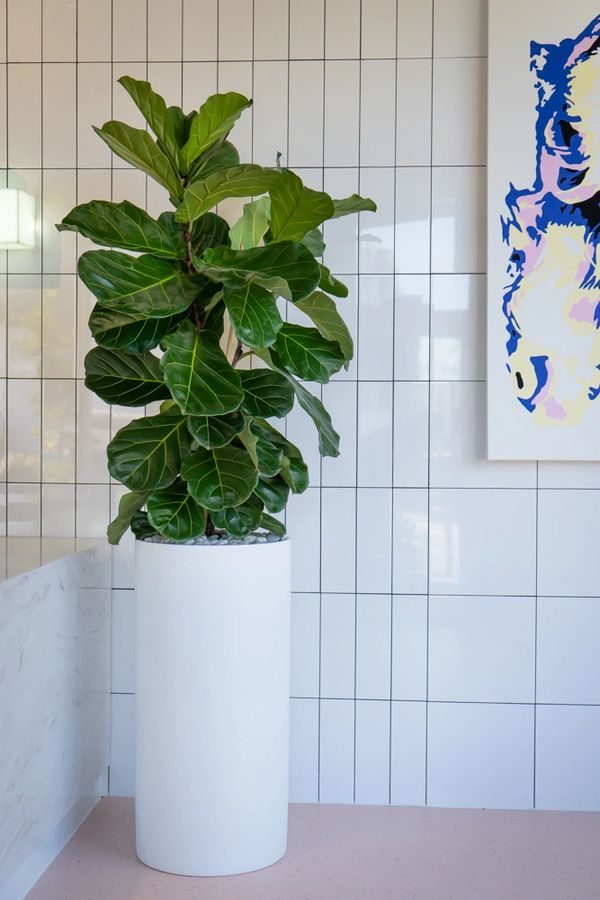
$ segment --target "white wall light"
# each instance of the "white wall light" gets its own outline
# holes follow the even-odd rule
[[[29,250],[35,248],[35,197],[21,190],[10,188],[0,189],[0,249],[15,250]]]

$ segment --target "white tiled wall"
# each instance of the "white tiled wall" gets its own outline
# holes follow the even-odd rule
[[[596,764],[600,742],[598,642],[600,635],[600,564],[595,542],[600,467],[584,464],[486,463],[484,456],[485,353],[485,0],[76,0],[8,0],[0,8],[6,78],[0,79],[0,166],[8,165],[8,182],[34,192],[44,213],[36,252],[2,255],[0,364],[6,377],[0,395],[2,421],[8,423],[0,457],[7,509],[0,516],[9,534],[101,534],[121,489],[110,485],[105,467],[105,443],[131,413],[107,408],[82,388],[83,357],[90,344],[86,323],[92,299],[74,277],[76,255],[88,242],[54,232],[52,225],[78,200],[127,197],[157,213],[165,202],[157,188],[111,155],[90,129],[112,115],[136,121],[136,113],[115,80],[123,72],[151,79],[170,101],[194,106],[215,89],[245,91],[255,98],[253,113],[235,131],[243,156],[271,165],[278,149],[310,184],[343,196],[357,190],[378,200],[378,214],[336,221],[326,226],[327,264],[349,284],[351,297],[340,302],[356,336],[357,360],[322,391],[342,437],[342,458],[319,463],[312,427],[299,413],[289,417],[288,430],[312,464],[312,487],[289,506],[288,522],[294,545],[291,792],[293,800],[515,807],[600,808]],[[111,791],[132,792],[133,604],[130,541],[114,558]]]

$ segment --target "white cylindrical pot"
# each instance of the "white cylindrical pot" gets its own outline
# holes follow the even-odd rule
[[[287,850],[290,620],[290,541],[243,545],[179,545],[136,541],[137,664],[136,673],[136,841],[139,860],[154,868],[179,875],[230,875],[256,870],[276,862]]]

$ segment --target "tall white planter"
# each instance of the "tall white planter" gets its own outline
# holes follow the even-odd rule
[[[168,872],[185,875],[232,875],[271,865],[285,854],[287,835],[289,709],[290,573],[290,542],[286,541],[248,545],[173,545],[136,541],[137,670],[136,675],[136,837],[138,858],[147,865]]]

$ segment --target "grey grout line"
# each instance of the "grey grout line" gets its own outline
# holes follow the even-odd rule
[[[319,699],[317,707],[317,802],[321,800],[321,721],[322,709],[321,705],[322,679],[322,593],[319,593],[318,628],[318,685]],[[322,587],[323,573],[323,458],[319,453],[319,567],[318,574],[320,592]],[[325,186],[325,150],[326,128],[326,67],[323,63],[322,86],[323,93],[322,118],[321,125],[322,129],[321,160],[323,165],[322,176],[322,185],[323,191]],[[287,109],[288,121],[288,164],[291,156],[289,139],[290,129],[290,81],[291,65],[290,61],[291,25],[291,0],[288,0],[288,105]],[[324,0],[323,17],[323,41],[326,42],[327,0]],[[325,224],[321,231],[325,235]],[[323,395],[323,391],[321,387],[321,400]]]
[[[193,58],[179,59],[115,59],[114,62],[120,65],[138,65],[146,63],[152,65],[191,64],[235,64],[256,62],[275,63],[287,62],[285,58],[266,58],[258,57],[253,60],[249,57],[236,59],[221,59],[217,57],[208,59]],[[335,63],[340,62],[372,62],[395,61],[395,57],[333,57],[289,57],[291,62]],[[451,56],[436,56],[433,60],[442,59],[448,60],[457,59],[487,59],[487,56],[477,55],[453,55]],[[78,65],[88,65],[109,64],[112,60],[104,58],[79,60]],[[18,66],[39,64],[39,60],[8,60],[5,64]],[[78,60],[70,59],[62,60],[43,60],[44,64],[55,65],[76,64]],[[400,56],[398,61],[425,60],[430,61],[432,56],[412,57]]]

